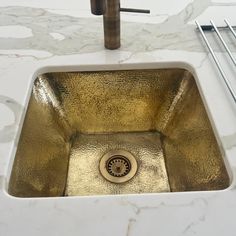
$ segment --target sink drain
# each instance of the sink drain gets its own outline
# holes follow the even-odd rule
[[[112,150],[104,155],[101,159],[99,167],[102,175],[105,178],[109,181],[113,183],[123,183],[129,180],[136,174],[137,168],[137,162],[133,155],[130,153],[126,151],[122,150]]]
[[[127,175],[130,171],[131,167],[131,163],[130,162],[126,157],[118,155],[115,155],[110,158],[107,163],[107,168],[106,168],[109,174],[116,177],[121,177]]]

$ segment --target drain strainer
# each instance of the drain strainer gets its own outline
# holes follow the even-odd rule
[[[104,155],[101,159],[99,168],[102,175],[105,178],[109,181],[115,183],[121,183],[125,182],[129,180],[136,174],[137,168],[137,162],[133,155],[130,153],[126,151],[122,150],[112,150]]]
[[[116,156],[112,156],[107,162],[107,168],[106,168],[109,174],[116,177],[121,177],[127,175],[130,171],[131,167],[131,163],[130,162],[126,157],[119,155],[114,155]]]

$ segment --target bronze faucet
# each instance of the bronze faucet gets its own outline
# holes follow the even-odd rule
[[[106,48],[109,49],[116,49],[120,47],[120,11],[130,12],[143,13],[150,13],[150,11],[148,10],[136,9],[124,8],[120,8],[120,0],[90,0],[91,2],[91,10],[92,14],[97,15],[103,15],[104,33],[104,43]]]

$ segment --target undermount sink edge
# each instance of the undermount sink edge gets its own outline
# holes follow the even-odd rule
[[[194,78],[189,71],[170,66],[161,66],[157,68],[148,66],[144,69],[137,69],[125,68],[121,70],[111,70],[98,67],[94,71],[85,69],[79,72],[51,72],[61,70],[63,68],[56,68],[46,69],[51,73],[44,74],[35,80],[33,88],[35,98],[31,95],[20,137],[9,184],[9,194],[18,197],[41,197],[116,194],[163,192],[214,190],[226,189],[229,185],[229,179],[225,164],[208,118]],[[147,132],[153,133],[157,132],[161,134],[160,138],[162,158],[165,163],[167,176],[162,179],[169,187],[157,188],[143,187],[144,191],[131,186],[136,184],[134,178],[129,182],[130,186],[125,187],[119,193],[118,188],[122,188],[120,184],[115,190],[102,177],[93,187],[96,191],[88,190],[84,181],[84,191],[77,187],[80,176],[75,177],[76,168],[79,168],[76,157],[71,156],[76,137],[80,137],[94,145],[90,135],[99,136],[99,141],[96,137],[95,143],[102,143],[99,135],[107,134],[110,143],[114,144],[113,148],[117,148],[114,141],[119,140],[119,146],[128,147],[119,139],[119,134],[133,133],[137,136],[141,133],[143,139],[150,136]],[[105,113],[98,118],[98,112],[102,113],[104,104],[100,104],[100,110],[95,110],[103,96],[100,92],[106,90],[106,98],[123,101],[110,104],[106,103]],[[185,130],[188,122],[181,124],[183,118],[188,119],[189,111],[194,114],[198,112],[205,117],[194,121],[193,128],[189,127]],[[85,100],[94,107],[89,111],[81,104],[85,117],[79,118],[78,102],[86,104]],[[40,158],[40,149],[45,156],[42,146],[48,150],[54,149],[55,153],[48,156],[44,164],[41,162],[43,157]],[[158,73],[168,77],[161,82],[164,89],[158,90],[158,86],[151,86],[150,79],[155,84],[158,80]],[[180,160],[181,154],[190,152],[199,152],[191,159]],[[110,121],[108,115],[110,114],[114,120],[117,109],[121,109],[117,120]],[[216,148],[206,155],[204,151],[211,144]],[[200,152],[196,142],[200,142],[199,146],[206,145],[205,149]],[[160,97],[167,97],[166,92],[170,97],[158,104]],[[156,116],[152,113],[153,109],[157,109],[156,113],[162,112],[162,115]],[[35,134],[49,132],[40,136],[34,142]],[[196,104],[190,99],[186,101],[183,97],[195,98]],[[44,119],[52,122],[46,122],[40,127],[39,123]],[[42,142],[40,148],[36,145],[29,150],[32,145],[36,143]],[[122,109],[119,105],[124,106],[125,102],[131,107]],[[193,174],[195,168],[203,177]],[[57,164],[48,162],[50,158],[56,160]],[[93,105],[95,94],[100,97]],[[205,134],[209,143],[202,137],[197,136]],[[179,118],[173,121],[180,111],[182,113]],[[79,98],[82,85],[84,94]],[[70,163],[77,167],[70,170]],[[167,135],[174,135],[172,139],[167,139]],[[150,164],[145,162],[146,168],[151,168]],[[127,113],[130,108],[134,109],[131,114]],[[189,138],[184,141],[183,133]],[[195,138],[189,135],[195,131]],[[114,134],[115,138],[110,138],[109,134]],[[191,110],[183,111],[186,106]],[[48,114],[42,113],[48,108]],[[173,87],[173,77],[175,77],[175,84]],[[44,132],[42,127],[48,125]],[[176,123],[179,128],[174,131]],[[137,86],[133,85],[137,78]],[[207,170],[211,166],[212,173]],[[37,105],[42,107],[37,111]],[[198,126],[204,121],[204,126]],[[184,150],[178,150],[180,145]],[[114,93],[118,88],[119,94]],[[129,103],[130,95],[133,100]],[[38,112],[38,119],[34,115]],[[96,84],[91,87],[91,82]],[[155,88],[160,94],[155,93]],[[158,105],[162,110],[157,110]],[[172,144],[173,138],[176,143]],[[101,74],[104,78],[100,80]],[[147,99],[146,95],[152,97]],[[132,116],[130,121],[128,115]],[[201,165],[195,163],[200,161]],[[89,173],[85,171],[84,176]],[[139,166],[143,163],[139,161]],[[207,128],[209,132],[203,129]],[[140,115],[139,119],[135,118]],[[178,148],[174,148],[177,144]]]

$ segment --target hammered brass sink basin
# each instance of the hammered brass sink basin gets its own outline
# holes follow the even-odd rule
[[[118,71],[88,72],[49,73],[41,75],[35,80],[32,93],[20,137],[9,184],[9,194],[19,197],[85,196],[92,195],[170,192],[189,191],[218,190],[228,188],[229,180],[224,161],[212,129],[194,78],[191,73],[183,69],[157,69],[155,70],[140,70]]]

